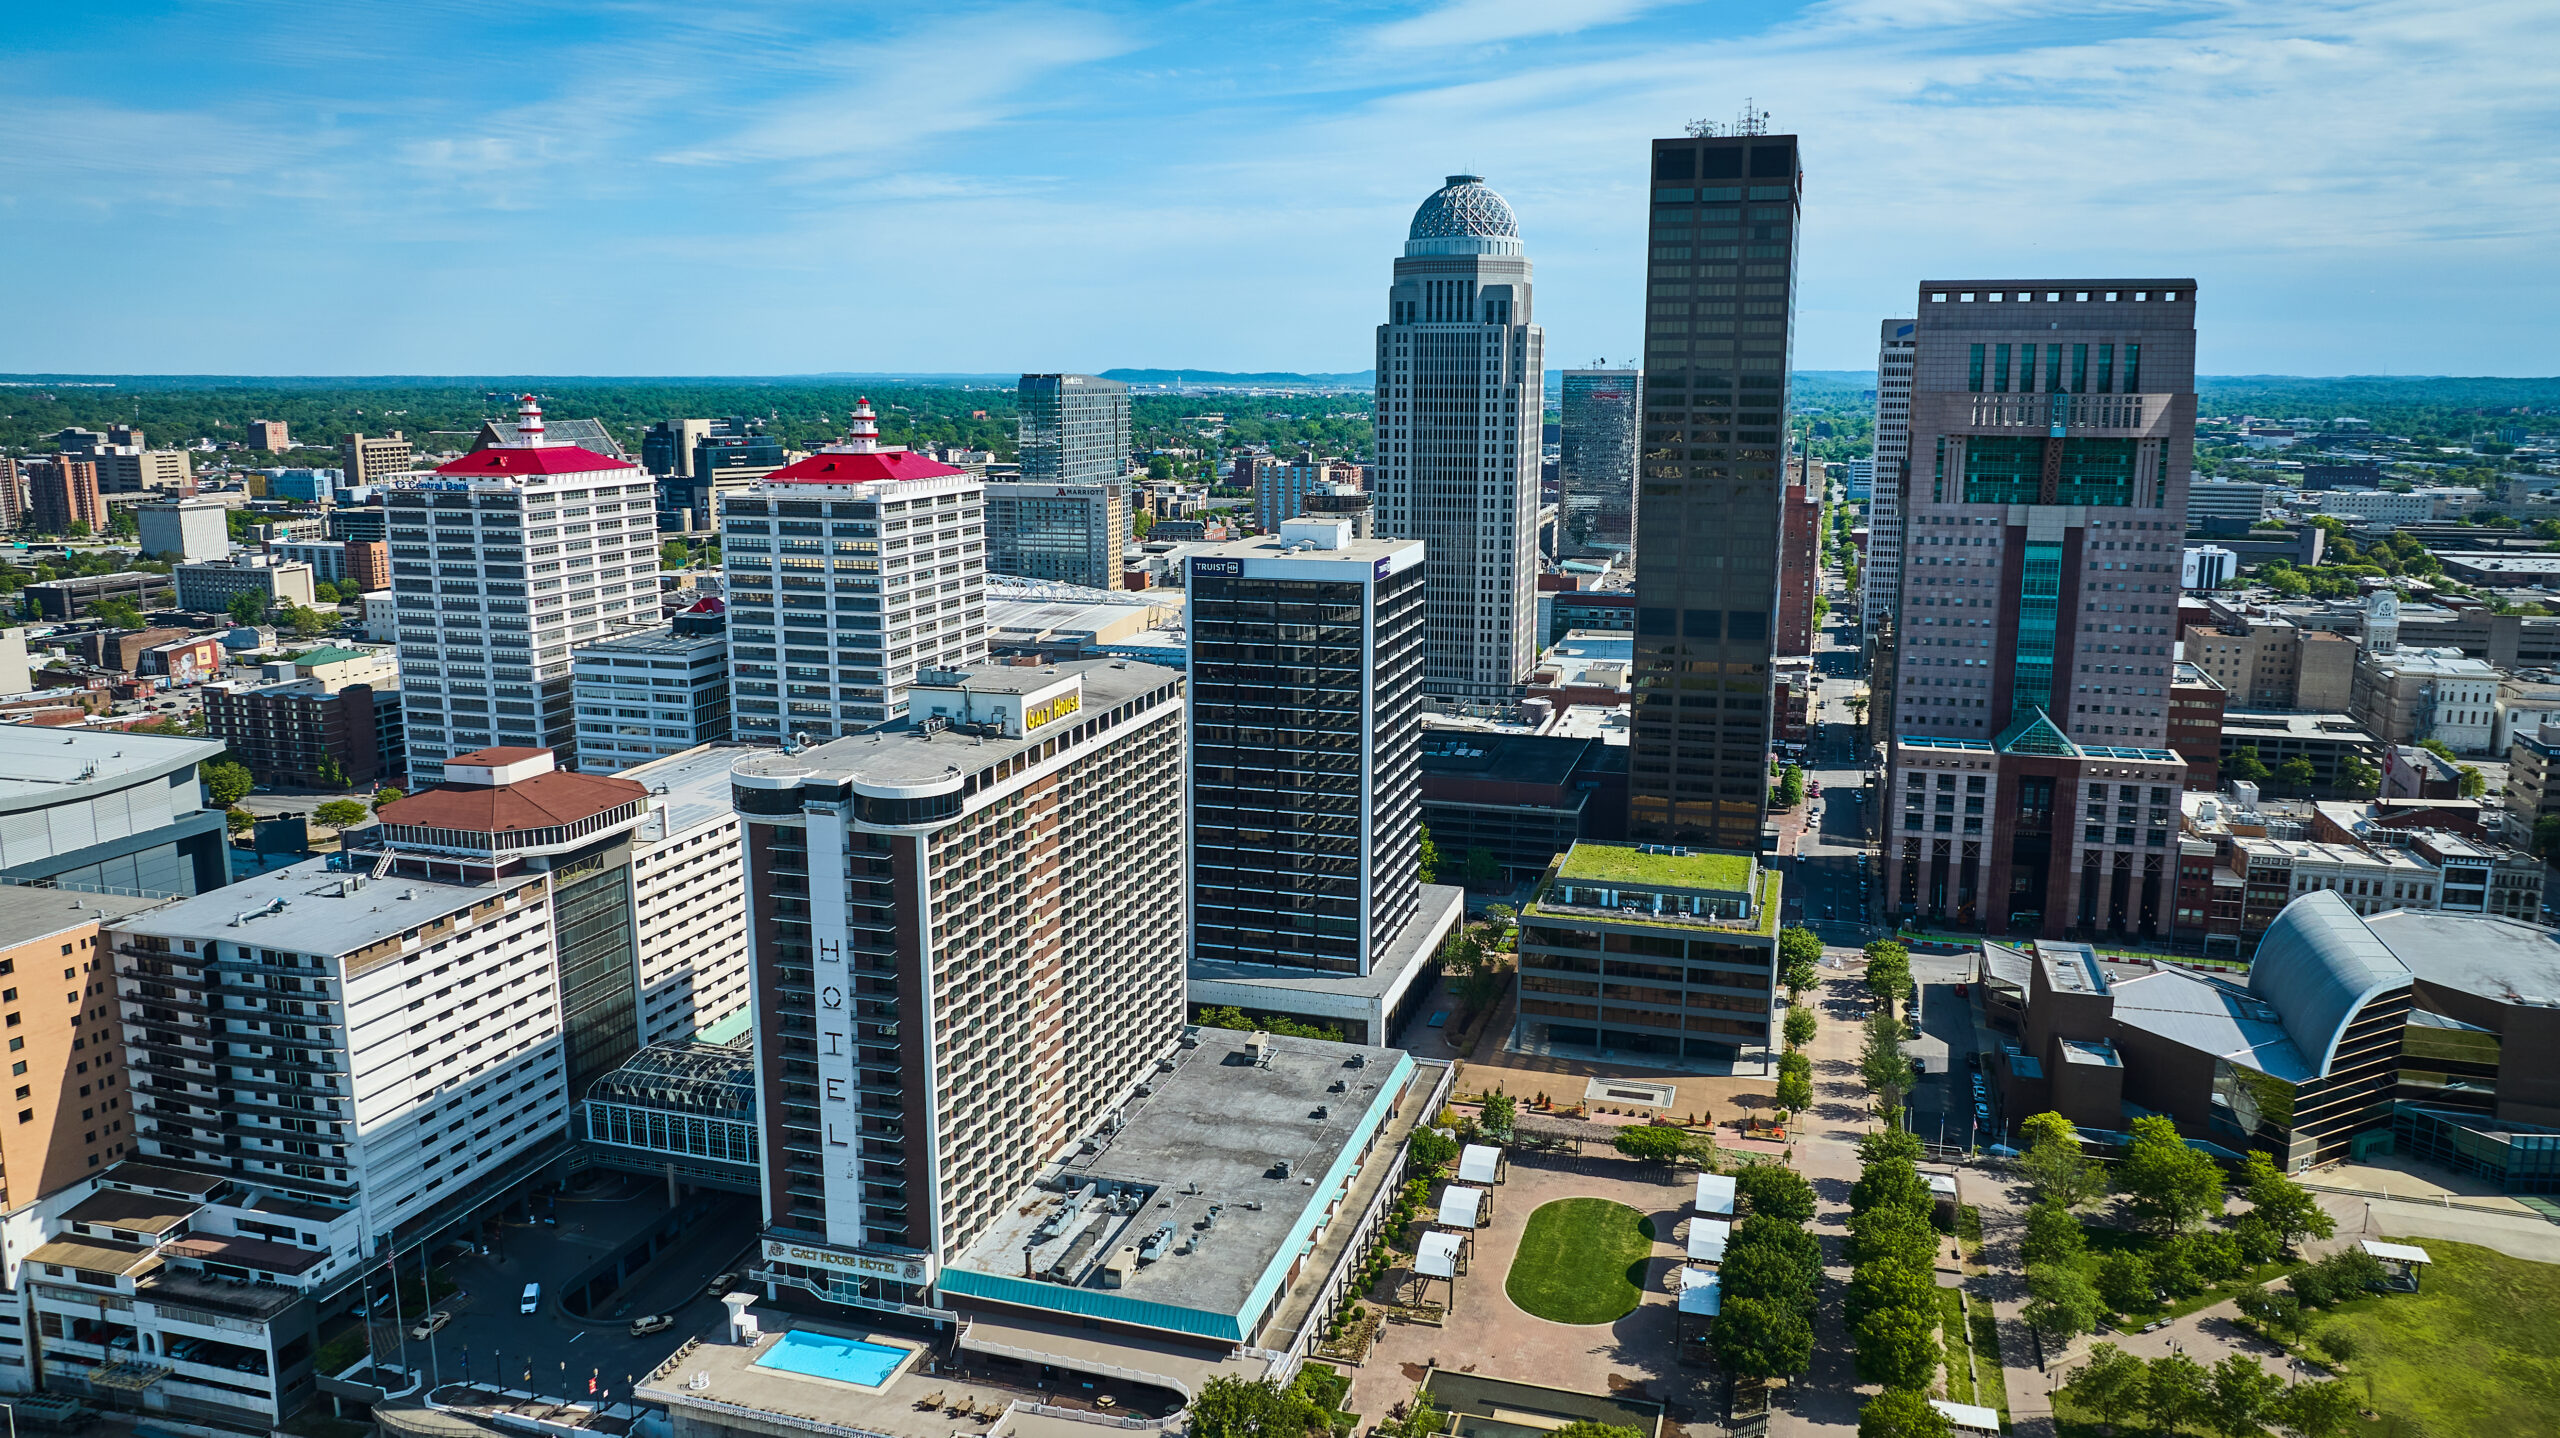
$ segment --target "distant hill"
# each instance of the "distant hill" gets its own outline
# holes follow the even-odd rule
[[[1100,377],[1135,384],[1202,384],[1266,386],[1281,385],[1315,388],[1373,388],[1375,380],[1374,370],[1338,373],[1276,372],[1226,372],[1222,371],[1139,368],[1113,368],[1101,372]]]

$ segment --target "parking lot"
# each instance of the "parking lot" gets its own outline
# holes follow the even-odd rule
[[[721,1308],[705,1291],[713,1274],[742,1269],[755,1237],[751,1198],[735,1195],[734,1209],[705,1220],[588,1321],[571,1316],[560,1307],[563,1288],[667,1214],[665,1183],[617,1176],[592,1192],[535,1201],[536,1222],[499,1224],[485,1253],[452,1258],[443,1270],[462,1289],[436,1305],[454,1316],[427,1341],[401,1336],[409,1365],[441,1380],[498,1378],[556,1396],[583,1396],[591,1376],[617,1397],[627,1391],[630,1377],[647,1373],[684,1341],[715,1323]],[[633,1319],[664,1312],[677,1318],[673,1327],[643,1339],[629,1336]],[[536,1313],[520,1312],[521,1293],[528,1282],[542,1285]]]

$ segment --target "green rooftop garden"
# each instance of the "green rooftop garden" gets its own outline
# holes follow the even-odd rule
[[[1747,893],[1755,861],[1748,855],[1693,850],[1684,855],[1674,855],[1665,850],[1651,853],[1636,845],[1579,842],[1569,851],[1557,875],[1562,882],[1648,889]]]

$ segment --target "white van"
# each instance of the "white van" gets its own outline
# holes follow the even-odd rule
[[[520,1312],[524,1314],[533,1314],[537,1312],[540,1303],[541,1285],[537,1282],[525,1284],[521,1297]]]

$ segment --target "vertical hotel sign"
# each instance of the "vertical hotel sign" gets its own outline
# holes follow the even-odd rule
[[[848,951],[850,935],[843,867],[847,850],[847,822],[842,810],[814,803],[805,808],[810,870],[809,897],[813,955],[812,1010],[819,1094],[820,1156],[826,1233],[829,1244],[856,1249],[864,1244],[858,1070],[855,1060],[854,975]]]

